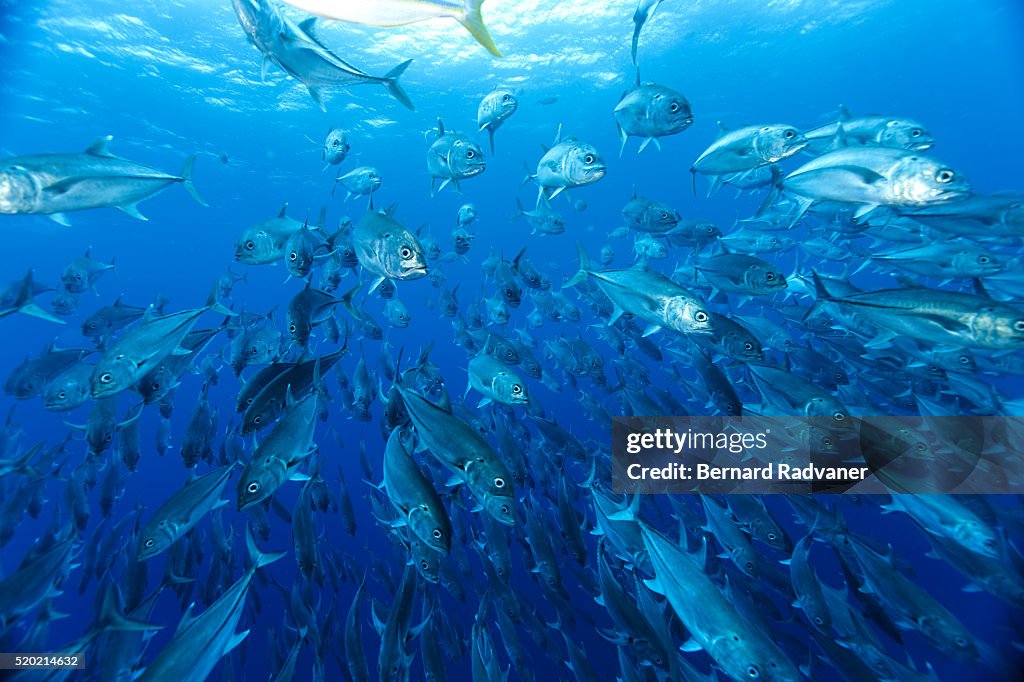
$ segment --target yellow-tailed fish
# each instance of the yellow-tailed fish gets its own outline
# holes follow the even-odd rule
[[[364,25],[385,27],[405,25],[435,18],[450,17],[465,26],[481,45],[497,57],[502,56],[492,39],[483,21],[481,10],[482,0],[284,0],[289,4],[320,17]]]

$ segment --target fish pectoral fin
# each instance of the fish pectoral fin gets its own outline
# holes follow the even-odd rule
[[[128,215],[138,220],[144,221],[148,221],[148,218],[139,211],[137,203],[130,204],[122,205],[116,207]]]
[[[35,303],[30,303],[20,307],[17,311],[24,314],[60,324],[66,324],[66,321],[58,318]]]
[[[42,191],[46,194],[51,195],[62,195],[72,190],[77,185],[86,180],[91,179],[88,177],[79,177],[66,178],[53,183],[44,187]]]
[[[64,213],[53,213],[48,216],[51,220],[65,227],[70,227],[71,223]]]
[[[953,319],[937,315],[927,314],[920,314],[916,316],[921,319],[937,325],[950,332],[955,333],[962,333],[969,330],[968,326]]]
[[[648,589],[655,593],[660,595],[664,595],[665,591],[661,583],[656,577],[652,579],[645,579],[644,583]]]
[[[323,112],[327,111],[320,92],[318,88],[307,86],[308,91],[310,96]]]
[[[695,652],[703,650],[703,647],[692,638],[690,638],[680,646],[680,650],[689,653]]]

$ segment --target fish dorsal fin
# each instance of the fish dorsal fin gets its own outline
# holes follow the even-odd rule
[[[838,117],[840,121],[847,121],[852,119],[852,115],[849,109],[844,105],[840,105],[838,108]]]
[[[91,146],[87,148],[86,153],[94,156],[110,158],[117,158],[109,152],[107,145],[112,139],[112,135],[107,135],[95,141]]]
[[[316,30],[317,26],[316,25],[317,17],[311,17],[300,22],[299,27],[313,39],[317,41]]]
[[[387,217],[393,217],[397,211],[398,204],[394,203],[387,207],[383,212]]]
[[[552,146],[556,145],[560,143],[562,138],[562,124],[559,124]]]
[[[278,216],[279,218],[283,218],[287,216],[288,203],[286,202],[282,207],[279,212]]]
[[[717,121],[717,125],[719,130],[717,136],[719,138],[720,138],[729,132],[729,128],[721,121]]]
[[[445,130],[443,122],[441,118],[439,116],[438,121],[438,136],[439,138],[444,136],[445,134]]]
[[[640,71],[638,67],[635,72],[635,86],[639,87],[641,84]]]

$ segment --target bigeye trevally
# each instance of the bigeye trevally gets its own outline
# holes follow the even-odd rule
[[[436,18],[450,17],[462,24],[489,52],[498,57],[502,55],[493,41],[483,21],[481,9],[484,0],[374,0],[370,3],[363,0],[284,0],[289,4],[307,12],[324,18],[371,26],[388,27],[405,25]]]

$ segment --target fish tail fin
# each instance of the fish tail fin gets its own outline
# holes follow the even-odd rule
[[[286,552],[278,552],[264,553],[258,547],[251,526],[246,525],[246,543],[248,554],[254,569],[263,567],[285,556]]]
[[[149,631],[162,629],[163,626],[151,624],[130,618],[125,614],[120,602],[118,591],[114,584],[110,583],[103,597],[101,622],[105,624],[103,628],[118,631]]]
[[[815,291],[815,302],[804,316],[803,320],[805,321],[815,316],[827,302],[833,300],[822,279],[816,271],[812,269],[812,275]]]
[[[525,214],[525,208],[522,203],[517,196],[515,200],[516,204],[516,213],[509,218],[513,221],[517,220]]]
[[[219,287],[217,282],[215,281],[208,296],[206,305],[209,310],[219,315],[223,315],[229,318],[239,317],[237,313],[223,305],[218,300]]]
[[[192,178],[193,171],[196,155],[192,154],[185,161],[180,175],[183,179],[182,184],[196,202],[205,207],[208,207],[208,204],[200,194],[193,183]]]
[[[782,189],[781,184],[783,178],[781,170],[773,164],[770,168],[771,178],[771,190],[759,208],[756,217],[760,217],[766,214],[779,198]]]
[[[564,287],[574,287],[586,279],[587,273],[590,269],[590,262],[582,242],[577,242],[577,248],[580,265],[579,269],[574,276],[564,283]]]
[[[410,110],[415,111],[414,105],[398,81],[399,78],[413,61],[411,59],[403,62],[395,67],[384,76],[382,80],[382,84],[394,98]]]
[[[343,306],[346,310],[354,319],[359,320],[362,316],[359,310],[353,305],[353,296],[359,291],[363,284],[360,282],[341,296],[340,300]]]
[[[483,20],[481,9],[484,0],[466,0],[465,7],[465,14],[458,20],[474,37],[483,46],[495,56],[499,58],[503,56],[493,41]]]

